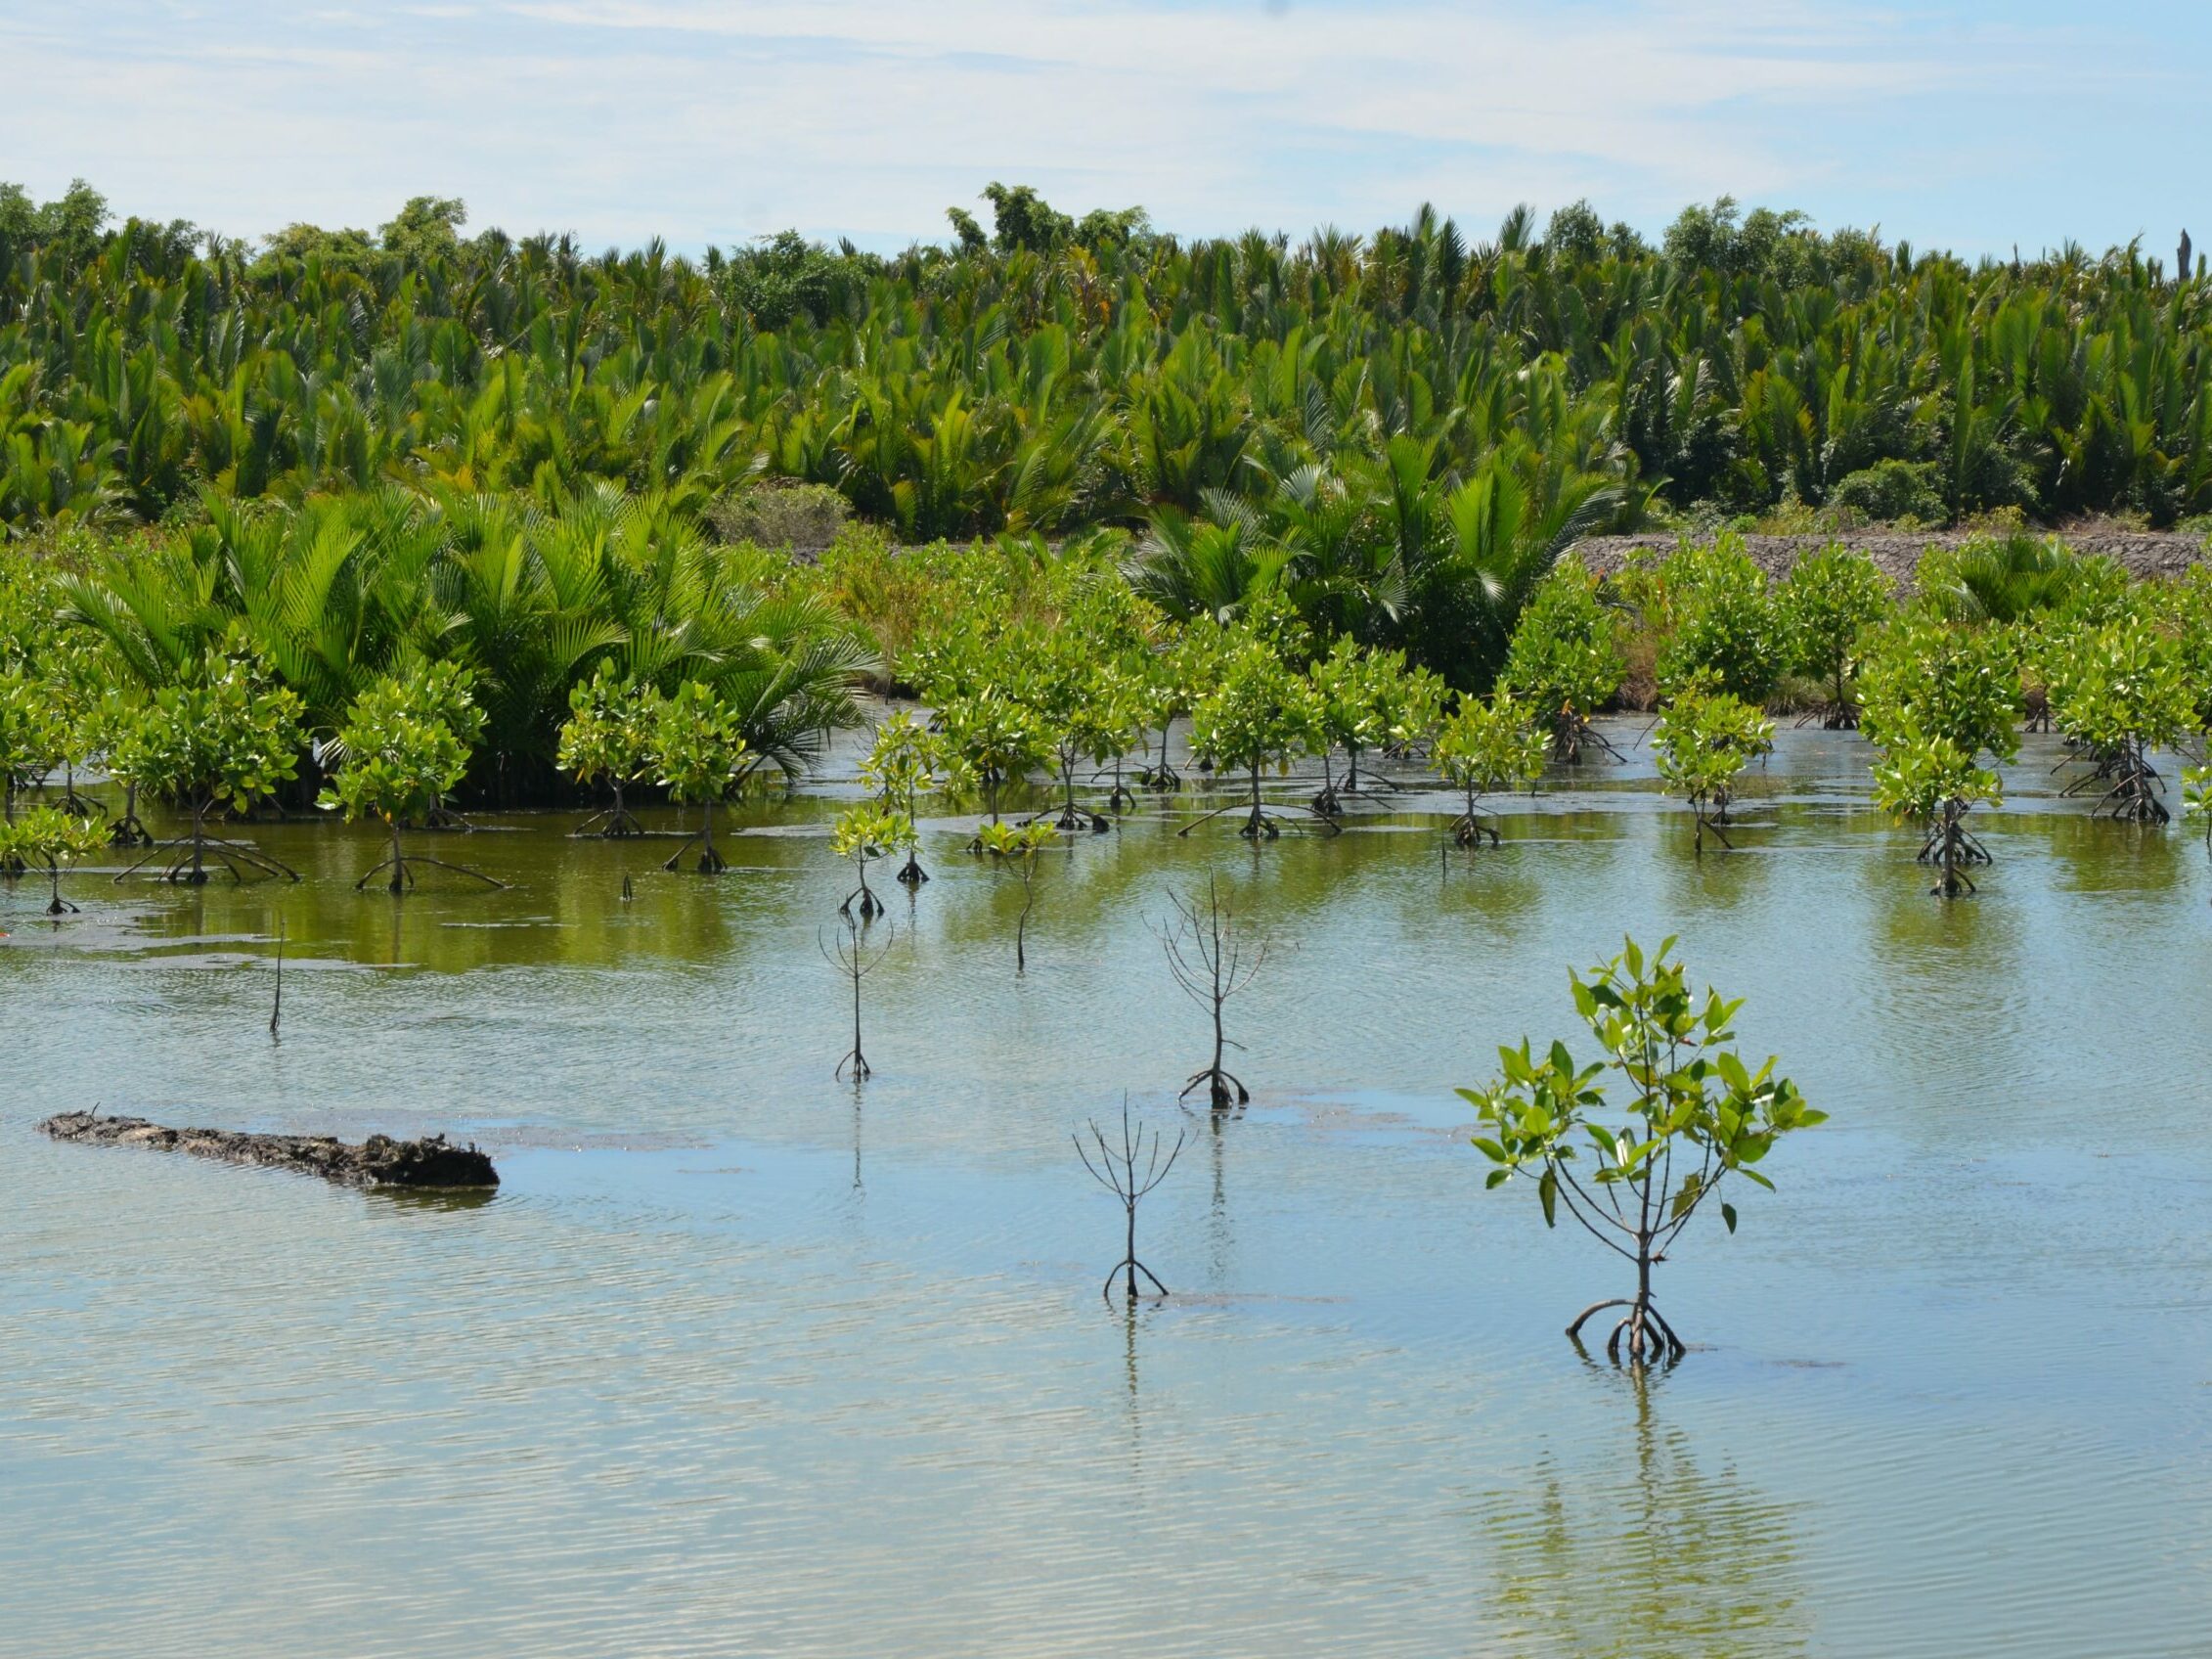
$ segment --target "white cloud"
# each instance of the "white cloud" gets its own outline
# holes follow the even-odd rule
[[[81,173],[126,208],[258,233],[296,218],[371,225],[420,190],[466,196],[479,223],[576,229],[592,244],[664,235],[683,247],[789,225],[888,245],[943,234],[942,210],[995,177],[1035,183],[1067,207],[1145,203],[1163,224],[1192,232],[1396,219],[1424,197],[1482,224],[1516,201],[1592,195],[1606,210],[1655,223],[1686,200],[1729,192],[1799,199],[1800,184],[1846,197],[1853,176],[1927,182],[1907,157],[1942,145],[1960,111],[1986,112],[2064,74],[2076,98],[2101,74],[2154,73],[2161,66],[2032,30],[1840,5],[1728,6],[1692,0],[1571,0],[1565,4],[1298,4],[1272,12],[1250,0],[465,0],[304,12],[268,0],[218,8],[154,0],[17,0],[0,20],[10,95],[0,106],[0,166],[48,192]]]

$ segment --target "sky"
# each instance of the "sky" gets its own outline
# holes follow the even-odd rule
[[[1723,194],[1972,255],[2082,243],[2097,249],[2137,237],[2167,257],[2183,225],[2212,247],[2201,125],[2212,70],[2212,7],[2129,0],[1932,0],[1916,5],[1684,0],[0,0],[0,175],[45,200],[83,176],[124,212],[255,238],[296,221],[373,229],[415,194],[464,198],[472,227],[575,232],[586,247],[637,246],[655,234],[684,253],[789,228],[884,251],[947,237],[946,206],[971,206],[987,182],[1030,183],[1065,211],[1143,204],[1160,227],[1187,236],[1400,224],[1430,201],[1481,240],[1517,202],[1549,209],[1581,197],[1655,237],[1684,204]]]

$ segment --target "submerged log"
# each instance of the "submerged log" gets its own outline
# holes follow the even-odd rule
[[[442,1135],[409,1142],[375,1134],[359,1146],[324,1137],[249,1133],[202,1128],[167,1128],[140,1118],[72,1111],[48,1118],[38,1128],[55,1139],[81,1143],[141,1146],[183,1152],[239,1164],[291,1169],[358,1188],[490,1188],[500,1185],[490,1157],[475,1147],[451,1145]]]

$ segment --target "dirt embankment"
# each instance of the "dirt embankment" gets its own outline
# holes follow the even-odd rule
[[[1953,531],[1904,532],[1884,529],[1834,535],[1744,535],[1742,539],[1747,554],[1771,576],[1784,576],[1801,555],[1817,552],[1835,542],[1867,554],[1885,574],[1902,583],[1910,581],[1925,549],[1958,546],[1970,539],[1969,533]],[[2111,557],[2138,579],[2177,575],[2208,558],[2206,537],[2197,533],[2152,532],[2089,527],[2056,534],[2076,553]],[[1678,538],[1670,533],[1587,538],[1576,546],[1584,563],[1600,575],[1617,572],[1636,549],[1650,549],[1662,554],[1676,546]]]
[[[164,1127],[141,1118],[75,1112],[49,1117],[38,1128],[55,1139],[80,1143],[136,1146],[176,1151],[240,1164],[289,1169],[359,1188],[453,1189],[496,1188],[500,1183],[489,1156],[473,1146],[457,1147],[438,1135],[416,1141],[397,1141],[379,1134],[355,1146],[332,1138],[244,1133],[212,1129]]]

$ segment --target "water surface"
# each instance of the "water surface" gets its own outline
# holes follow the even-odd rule
[[[1444,800],[1404,794],[1254,852],[1220,827],[1178,839],[1191,798],[1045,855],[1018,979],[1019,880],[960,854],[966,820],[934,820],[920,895],[895,889],[866,1001],[868,1085],[833,1081],[850,1007],[819,951],[852,875],[826,849],[850,760],[794,799],[746,805],[721,881],[658,873],[674,842],[571,842],[559,814],[503,819],[434,848],[514,882],[501,894],[432,883],[402,902],[350,891],[375,838],[326,822],[249,829],[308,880],[188,892],[72,877],[84,914],[49,927],[36,883],[0,896],[0,995],[14,1050],[0,1092],[0,1579],[6,1654],[1515,1655],[2180,1655],[2212,1652],[2212,1126],[2206,1122],[2212,875],[2195,841],[2089,821],[2034,740],[1982,831],[1999,861],[1971,902],[1929,900],[1911,837],[1871,811],[1857,738],[1790,730],[1744,805],[1736,853],[1700,859],[1645,762],[1582,770],[1511,806],[1500,850],[1438,856]],[[1693,1356],[1643,1384],[1576,1358],[1560,1326],[1623,1276],[1586,1237],[1544,1230],[1526,1189],[1485,1194],[1454,1087],[1488,1077],[1498,1042],[1574,1034],[1564,970],[1611,950],[1675,932],[1695,974],[1748,997],[1741,1033],[1833,1117],[1775,1155],[1780,1195],[1740,1194],[1741,1233],[1693,1233],[1659,1282]],[[404,1201],[177,1157],[50,1144],[30,1124],[92,1101],[168,1121],[337,1133],[453,1128],[494,1147],[507,1183],[491,1202]],[[1175,1105],[1207,1031],[1168,979],[1151,926],[1211,872],[1281,947],[1229,1018],[1255,1103],[1223,1122]],[[1176,1294],[1128,1318],[1099,1300],[1121,1222],[1069,1144],[1085,1120],[1116,1121],[1126,1093],[1136,1118],[1189,1143],[1142,1217],[1142,1253]],[[278,925],[288,936],[282,1041],[267,1034]]]

